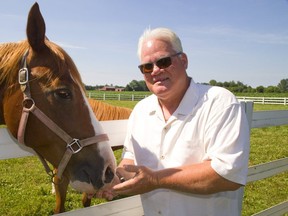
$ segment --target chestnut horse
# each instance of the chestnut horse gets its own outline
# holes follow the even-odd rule
[[[45,35],[45,23],[37,3],[35,3],[29,13],[27,25],[27,40],[16,43],[6,43],[0,45],[0,124],[6,124],[9,131],[20,143],[32,148],[38,155],[47,171],[54,177],[56,185],[56,204],[55,213],[64,212],[64,203],[66,198],[67,188],[70,181],[71,186],[78,191],[93,194],[100,188],[108,186],[114,180],[116,164],[115,158],[108,142],[108,138],[95,116],[87,100],[79,72],[69,55],[57,45],[48,40]],[[56,174],[51,171],[46,161],[58,170]]]
[[[89,99],[88,100],[90,105],[97,119],[101,121],[112,120],[128,119],[130,115],[132,110],[131,109],[122,107],[114,106],[108,104],[97,100]]]

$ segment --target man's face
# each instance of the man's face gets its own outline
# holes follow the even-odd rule
[[[186,55],[184,54],[175,55],[176,53],[172,48],[170,44],[164,41],[152,39],[147,41],[143,44],[141,56],[141,64],[149,63],[153,63],[153,71],[150,73],[144,73],[146,84],[150,91],[154,93],[160,99],[164,99],[169,97],[176,93],[176,96],[178,91],[182,91],[183,87],[186,83],[187,78],[186,71],[187,66],[188,62]],[[160,59],[171,56],[171,65],[166,68],[160,69],[155,63]]]

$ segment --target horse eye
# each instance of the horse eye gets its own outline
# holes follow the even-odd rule
[[[61,99],[67,99],[67,100],[72,98],[72,94],[70,90],[66,89],[58,89],[57,91],[56,89],[55,95]]]

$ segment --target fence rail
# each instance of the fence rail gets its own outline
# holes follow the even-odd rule
[[[127,101],[139,101],[149,96],[148,94],[130,94],[124,93],[126,94],[120,94],[100,92],[89,92],[88,94],[87,92],[87,97],[90,98],[98,100],[110,100]]]
[[[237,99],[245,101],[253,101],[254,103],[261,104],[275,104],[284,105],[288,105],[288,98],[286,97],[243,97],[237,96]]]
[[[138,94],[130,93],[132,94],[126,93],[118,93],[100,92],[88,92],[86,97],[98,100],[109,100],[128,101],[139,101],[149,96],[149,94]],[[237,100],[238,99],[242,101],[251,101],[258,104],[271,104],[288,105],[288,98],[286,97],[251,97],[241,96],[237,96]]]
[[[140,197],[138,195],[114,201],[89,207],[89,208],[80,209],[60,214],[61,215],[88,215],[96,215],[100,216],[109,215],[129,215],[134,216],[143,215],[143,210]],[[257,128],[281,125],[288,125],[288,110],[282,111],[265,111],[253,112],[253,102],[242,102],[246,112],[251,128]],[[247,181],[250,182],[256,181],[288,171],[288,157],[263,164],[256,165],[249,168]],[[33,151],[27,152],[27,150],[15,143],[15,140],[11,139],[5,128],[0,128],[0,150],[0,159],[23,157],[33,154]],[[127,120],[116,120],[112,121],[105,121],[101,122],[104,131],[108,134],[109,138],[114,145],[112,146],[119,146],[123,144],[126,131]],[[266,216],[270,215],[279,216],[288,213],[288,200],[285,201],[253,215],[256,216]]]

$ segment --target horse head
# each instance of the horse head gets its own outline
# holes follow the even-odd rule
[[[5,69],[1,71],[0,78],[0,95],[3,105],[0,110],[3,109],[3,114],[0,113],[0,123],[2,118],[8,129],[15,138],[20,137],[26,145],[34,149],[38,154],[57,168],[61,167],[61,173],[59,177],[69,179],[71,184],[76,190],[91,194],[96,192],[100,188],[107,185],[113,181],[116,164],[113,153],[99,122],[94,115],[85,95],[85,90],[78,71],[72,60],[66,52],[57,45],[47,39],[45,35],[45,23],[40,11],[37,3],[35,3],[29,13],[27,27],[27,40],[22,42],[16,43],[12,46],[6,45],[5,52],[0,59],[0,62],[3,68],[15,59],[14,66],[5,71],[11,71],[9,76],[6,72],[5,87],[3,84]],[[8,52],[9,47],[17,50],[11,50],[12,54]],[[20,63],[22,72],[18,73]]]

